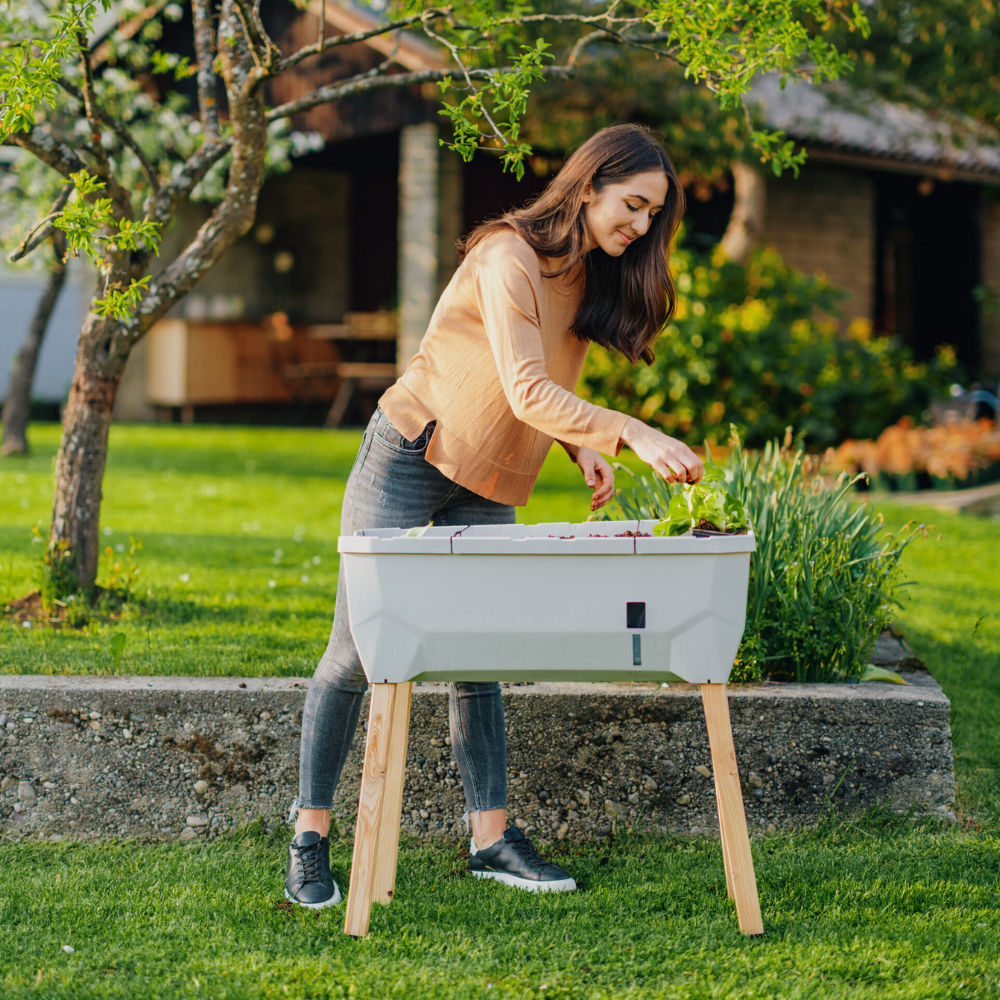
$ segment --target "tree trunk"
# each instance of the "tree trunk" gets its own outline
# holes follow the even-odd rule
[[[88,315],[79,339],[73,380],[63,422],[63,434],[56,463],[54,504],[47,553],[53,588],[59,595],[74,592],[93,593],[100,548],[99,519],[109,431],[116,394],[131,348],[168,309],[183,297],[228,248],[251,228],[264,176],[267,134],[263,89],[254,73],[254,59],[247,47],[240,12],[234,0],[224,0],[220,8],[219,45],[233,136],[232,157],[225,196],[188,247],[158,275],[137,316],[129,320],[101,319],[95,311]],[[112,255],[112,268],[98,281],[97,298],[101,298],[109,287],[125,286],[143,273],[145,257],[119,251]]]
[[[727,257],[736,263],[745,264],[756,244],[764,228],[766,212],[766,181],[755,169],[735,160],[731,165],[734,181],[734,204],[728,227],[720,245]]]
[[[79,340],[73,380],[64,414],[62,439],[56,463],[54,502],[49,541],[49,553],[57,592],[90,591],[95,580],[99,553],[99,518],[109,430],[115,398],[127,357],[102,351],[101,347],[112,342],[111,321],[100,319],[92,312],[87,318]]]
[[[4,455],[25,454],[29,448],[26,434],[30,409],[31,393],[38,357],[50,318],[65,280],[66,266],[63,259],[65,252],[65,237],[58,229],[53,239],[54,258],[50,266],[48,281],[38,304],[27,335],[13,362],[8,390],[2,415],[3,437],[0,454]]]

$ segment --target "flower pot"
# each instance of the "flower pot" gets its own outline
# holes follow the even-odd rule
[[[754,535],[652,537],[653,520],[546,524],[431,527],[415,538],[401,528],[366,530],[339,539],[346,579],[351,630],[369,681],[375,682],[470,680],[596,681],[647,680],[726,683],[744,630],[750,553],[755,549]],[[615,537],[629,531],[650,537]]]

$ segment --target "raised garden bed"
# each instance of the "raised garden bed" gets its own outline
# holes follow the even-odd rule
[[[655,520],[575,523],[433,527],[416,536],[400,528],[361,531],[339,540],[351,611],[351,630],[370,681],[392,683],[416,680],[599,681],[649,680],[726,683],[744,630],[749,559],[755,545],[753,534],[731,535],[700,533],[674,537],[652,536]]]

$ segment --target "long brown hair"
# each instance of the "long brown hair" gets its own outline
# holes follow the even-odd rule
[[[633,123],[603,128],[578,148],[539,196],[532,203],[480,224],[458,246],[462,258],[486,237],[498,231],[513,229],[540,255],[568,260],[556,271],[544,275],[551,278],[566,273],[583,260],[586,270],[585,292],[575,320],[574,331],[578,338],[620,351],[632,362],[653,362],[652,343],[672,315],[677,295],[668,264],[670,244],[684,213],[684,193],[669,157],[650,130]],[[618,257],[609,256],[599,247],[584,253],[586,230],[583,197],[589,181],[597,193],[605,186],[651,170],[663,170],[669,182],[664,208],[654,216],[646,233]]]

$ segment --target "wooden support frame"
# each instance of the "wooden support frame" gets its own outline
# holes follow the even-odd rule
[[[395,685],[397,689],[391,720],[385,790],[378,839],[374,888],[374,900],[387,905],[393,898],[395,886],[408,739],[412,692],[412,682]]]
[[[367,934],[374,891],[381,823],[386,793],[386,777],[397,684],[374,684],[371,689],[369,716],[359,797],[358,817],[351,865],[350,882],[345,918],[345,933],[354,937],[361,937]]]
[[[701,684],[703,704],[712,758],[727,886],[730,897],[735,901],[740,929],[751,936],[758,936],[764,933],[734,746],[726,684]]]
[[[394,895],[412,692],[412,683],[372,685],[370,707],[344,931],[356,939],[368,933],[372,902],[390,903]],[[701,691],[711,752],[728,896],[735,901],[740,929],[753,937],[764,933],[734,746],[726,684],[702,684]]]
[[[412,691],[412,683],[372,685],[359,803],[345,920],[344,933],[356,938],[365,936],[368,932],[372,902],[389,903],[394,894]]]

